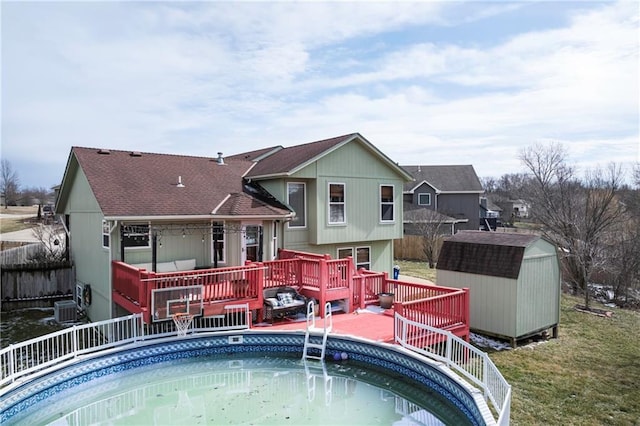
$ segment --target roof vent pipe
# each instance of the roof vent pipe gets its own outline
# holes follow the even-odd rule
[[[182,188],[186,186],[182,183],[182,181],[181,176],[178,176],[178,182],[176,186],[179,188]]]
[[[216,153],[218,154],[217,160],[216,160],[218,165],[224,165],[223,153],[221,152]]]

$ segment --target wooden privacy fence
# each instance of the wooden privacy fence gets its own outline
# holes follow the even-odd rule
[[[56,262],[54,263],[34,263],[19,265],[3,265],[1,273],[1,283],[2,305],[4,310],[13,305],[11,302],[17,299],[33,299],[42,298],[50,296],[73,294],[75,287],[75,276],[73,266],[68,262]],[[51,301],[43,299],[43,306],[49,306]]]
[[[423,250],[423,238],[418,235],[404,235],[403,239],[398,239],[394,240],[394,256],[398,259],[408,260],[427,261],[426,257]],[[441,248],[444,236],[439,239],[437,243],[437,251]]]
[[[30,262],[31,259],[44,252],[45,250],[42,244],[38,242],[17,247],[1,251],[0,254],[0,264],[3,265],[22,265]]]

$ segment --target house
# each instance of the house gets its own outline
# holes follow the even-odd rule
[[[489,231],[494,231],[498,228],[496,227],[504,225],[501,219],[502,209],[486,197],[480,197],[480,230]]]
[[[117,261],[155,272],[205,269],[236,266],[274,259],[281,248],[329,255],[339,258],[352,257],[356,267],[391,272],[393,264],[393,239],[402,237],[402,186],[412,177],[358,133],[290,147],[276,146],[230,156],[198,157],[79,147],[71,149],[55,208],[66,227],[71,258],[75,266],[78,298],[92,320],[100,320],[128,314],[127,301],[113,289],[112,264]]]
[[[451,235],[460,230],[477,230],[479,226],[480,209],[479,204],[480,196],[484,191],[472,165],[438,165],[434,166],[419,165],[402,167],[413,176],[413,181],[405,183],[403,192],[405,233],[411,235],[420,233],[420,221],[438,221],[442,233]],[[437,216],[426,211],[438,212]]]
[[[556,246],[547,240],[535,234],[471,231],[464,231],[445,239],[437,263],[437,285],[459,288],[470,288],[470,328],[480,333],[509,340],[515,348],[517,341],[553,329],[553,336],[557,338],[560,315],[561,276],[559,259]]]

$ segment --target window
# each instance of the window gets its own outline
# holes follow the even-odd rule
[[[356,247],[356,257],[355,261],[356,265],[356,269],[363,268],[369,270],[371,266],[370,255],[370,247]]]
[[[102,224],[102,247],[105,248],[109,248],[110,244],[110,226],[108,221],[104,220],[103,219]]]
[[[125,248],[146,248],[150,247],[150,228],[149,224],[128,224],[123,226],[123,243]]]
[[[274,220],[272,230],[273,228],[272,235],[272,243],[271,258],[272,260],[276,259],[278,252],[278,242],[277,238],[278,234],[278,227],[279,223],[275,221]]]
[[[418,194],[418,205],[427,205],[425,206],[431,205],[431,194],[427,193],[420,193],[422,194]]]
[[[342,224],[346,223],[345,204],[345,184],[337,183],[329,183],[329,224]]]
[[[212,222],[212,261],[215,266],[216,261],[220,263],[225,263],[225,241],[224,222]]]
[[[380,211],[381,215],[380,217],[382,222],[394,222],[394,187],[391,185],[380,185],[380,201],[381,209]]]
[[[349,257],[353,257],[353,248],[338,248],[337,253],[337,258],[339,259],[343,259]]]
[[[306,227],[306,187],[305,183],[297,183],[291,182],[287,184],[288,195],[287,202],[293,208],[296,214],[295,218],[288,223],[289,228],[302,228]]]

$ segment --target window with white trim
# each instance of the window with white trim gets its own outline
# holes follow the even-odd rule
[[[212,222],[212,251],[211,249],[212,257],[212,261],[215,265],[216,257],[218,263],[225,263],[225,241],[224,222]]]
[[[381,222],[394,222],[394,185],[380,185],[380,218]]]
[[[364,268],[365,269],[370,270],[371,266],[370,253],[370,247],[356,247],[356,254],[355,263],[356,269]]]
[[[346,223],[346,215],[345,192],[345,184],[341,183],[329,183],[329,224],[342,224]]]
[[[104,220],[102,220],[102,247],[105,248],[109,248],[110,246],[110,225],[108,221]]]
[[[299,182],[287,182],[287,202],[294,210],[296,214],[294,218],[288,223],[288,228],[302,228],[306,227],[306,184]]]
[[[431,205],[431,194],[429,193],[422,193],[418,194],[418,205],[427,205],[425,206]]]

